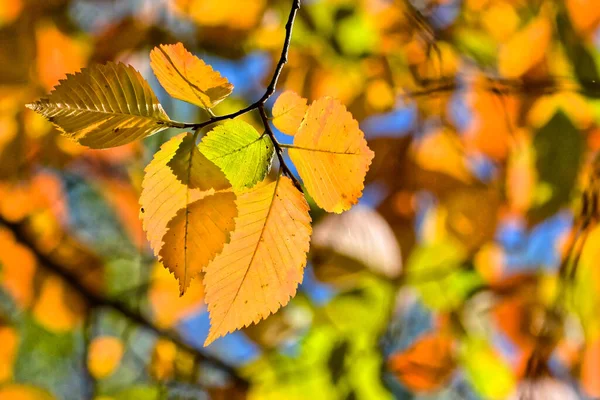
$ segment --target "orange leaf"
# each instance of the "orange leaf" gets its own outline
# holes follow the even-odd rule
[[[153,49],[150,54],[151,66],[160,83],[171,96],[207,109],[213,107],[229,95],[234,87],[223,77],[209,65],[186,50],[181,43],[171,45],[161,45]]]
[[[52,275],[48,275],[43,282],[40,291],[39,297],[33,309],[33,314],[37,322],[38,322],[47,329],[54,332],[67,332],[73,330],[83,319],[85,311],[85,304],[80,296],[71,289],[63,280],[56,276]]]
[[[164,380],[172,378],[175,371],[175,361],[177,353],[177,346],[171,341],[164,339],[160,339],[156,342],[152,357],[150,367],[149,367],[151,375],[158,380]]]
[[[191,279],[200,275],[204,267],[222,250],[225,243],[229,241],[229,234],[235,227],[234,219],[237,215],[235,200],[236,196],[231,192],[225,192],[215,194],[196,201],[179,210],[176,215],[167,226],[168,231],[163,238],[164,244],[159,253],[161,260],[180,282],[180,290],[183,295],[190,283]]]
[[[14,236],[10,231],[0,228],[0,261],[1,268],[0,281],[3,290],[8,293],[19,307],[26,308],[31,304],[33,296],[33,281],[37,267],[37,263],[35,258],[28,249],[16,242]]]
[[[305,120],[294,138],[294,146],[289,149],[289,154],[305,184],[308,191],[318,205],[326,211],[340,213],[349,209],[352,205],[357,203],[364,187],[364,178],[374,155],[367,145],[363,132],[359,128],[358,123],[340,102],[328,97],[324,97],[312,103],[307,111]]]
[[[600,339],[596,338],[588,343],[583,354],[583,361],[581,367],[581,382],[583,389],[588,396],[596,398],[596,397],[600,397]]]
[[[211,322],[211,327],[205,345],[226,334],[242,327],[258,322],[288,303],[291,297],[295,295],[297,286],[302,280],[311,233],[309,207],[304,197],[287,177],[280,177],[278,181],[263,185],[258,185],[238,197],[239,216],[236,221],[236,229],[231,237],[231,241],[206,269],[204,280],[206,296]]]
[[[52,400],[55,398],[45,390],[37,387],[14,383],[15,384],[9,384],[0,388],[0,400]]]
[[[272,110],[274,125],[282,132],[289,135],[294,135],[298,130],[308,108],[307,99],[300,96],[294,91],[288,90],[281,94],[277,99]]]
[[[446,383],[451,376],[455,366],[455,361],[452,352],[452,347],[453,343],[451,338],[437,333],[429,333],[419,339],[411,346],[407,349],[392,355],[388,362],[389,368],[401,382],[413,391],[432,391],[440,387]]]
[[[536,18],[521,30],[514,34],[509,41],[502,45],[499,55],[498,63],[498,67],[500,74],[508,78],[517,78],[523,75],[533,67],[544,59],[551,38],[552,28],[550,23],[545,17],[541,16]]]
[[[102,336],[94,339],[90,344],[88,352],[88,358],[87,362],[90,373],[94,378],[99,379],[105,378],[111,375],[116,370],[120,363],[124,352],[123,342],[118,338],[110,336]]]
[[[576,30],[582,33],[590,33],[597,27],[600,20],[600,9],[596,0],[566,0],[566,6],[571,20]]]
[[[13,327],[4,326],[0,328],[0,343],[3,343],[0,347],[0,382],[4,382],[13,378],[13,366],[18,349],[19,339],[17,331]]]
[[[180,284],[180,292],[183,294],[193,278],[201,272],[204,263],[208,262],[220,252],[234,226],[233,222],[236,215],[235,196],[227,179],[222,171],[202,154],[195,145],[193,135],[184,133],[171,139],[161,147],[145,170],[146,174],[142,183],[142,193],[140,199],[143,226],[156,256],[162,259],[167,268],[174,273]],[[200,247],[198,240],[206,240]],[[216,190],[223,191],[215,194]]]

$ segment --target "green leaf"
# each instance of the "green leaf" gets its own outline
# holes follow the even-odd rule
[[[442,241],[418,247],[414,250],[409,259],[406,267],[407,283],[417,289],[424,304],[433,309],[445,311],[454,309],[460,306],[473,290],[482,284],[482,279],[478,273],[472,270],[468,270],[461,267],[466,257],[465,251],[459,244],[452,241]]]
[[[205,136],[199,146],[201,152],[210,160],[222,169],[235,190],[242,190],[253,186],[264,179],[270,168],[274,153],[274,147],[268,135],[261,135],[247,122],[232,120],[214,129]]]
[[[538,178],[538,184],[534,201],[535,205],[530,212],[530,216],[535,220],[540,220],[554,214],[568,203],[577,178],[584,145],[584,138],[566,115],[559,111],[553,117],[547,124],[536,133],[533,144],[536,154],[536,167]]]

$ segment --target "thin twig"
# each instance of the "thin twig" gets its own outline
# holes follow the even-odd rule
[[[85,299],[91,308],[107,308],[120,314],[132,322],[172,342],[182,349],[192,354],[199,359],[212,364],[229,374],[233,380],[246,387],[248,382],[236,372],[235,368],[215,357],[205,353],[198,349],[175,332],[159,327],[140,313],[131,309],[120,301],[106,297],[97,293],[85,285],[69,271],[44,253],[30,236],[25,233],[27,230],[24,222],[16,223],[8,221],[0,215],[0,224],[12,232],[17,242],[28,248],[35,257],[39,264],[60,277],[80,295]]]
[[[281,145],[276,139],[272,130],[269,124],[269,119],[266,114],[264,106],[267,101],[275,92],[278,81],[284,66],[288,60],[289,46],[290,48],[294,22],[302,0],[292,0],[292,5],[285,28],[286,33],[279,60],[276,65],[272,78],[264,93],[260,99],[245,108],[229,114],[218,116],[212,116],[209,120],[199,123],[177,123],[173,126],[179,128],[190,128],[194,130],[197,136],[200,129],[221,121],[234,118],[254,110],[258,110],[266,133],[272,140],[279,162],[285,175],[289,177],[297,188],[302,191],[300,183],[286,164],[283,155],[283,150]]]

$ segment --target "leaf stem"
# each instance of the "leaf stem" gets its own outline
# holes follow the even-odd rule
[[[269,136],[275,148],[275,152],[277,155],[280,167],[285,175],[289,177],[292,181],[294,185],[299,191],[303,193],[302,187],[300,183],[291,171],[285,162],[283,155],[283,149],[284,145],[280,144],[277,140],[269,124],[264,105],[260,105],[258,109],[263,125],[265,129],[265,133]]]
[[[278,80],[284,67],[288,60],[288,54],[292,36],[294,22],[297,13],[301,5],[301,0],[292,0],[292,4],[285,28],[286,33],[280,57],[270,82],[261,98],[247,107],[232,113],[219,116],[212,115],[209,120],[199,123],[178,123],[171,126],[185,129],[188,128],[194,129],[196,133],[203,128],[223,120],[232,119],[254,110],[258,110],[266,133],[268,134],[272,141],[280,164],[284,174],[290,178],[298,189],[302,192],[301,185],[297,179],[286,164],[283,155],[282,147],[288,147],[288,145],[282,145],[277,141],[269,124],[269,119],[266,114],[264,106],[268,99],[275,93]]]

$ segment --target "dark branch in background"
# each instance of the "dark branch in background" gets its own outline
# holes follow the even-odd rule
[[[170,126],[184,129],[189,128],[193,129],[197,132],[201,129],[205,127],[224,120],[232,119],[254,110],[258,110],[266,133],[270,138],[273,143],[280,164],[283,171],[293,182],[296,187],[301,191],[301,186],[286,164],[283,155],[283,148],[276,139],[272,130],[269,125],[268,118],[265,111],[264,106],[268,99],[275,93],[278,80],[284,67],[288,60],[288,53],[291,42],[294,21],[297,13],[300,8],[301,0],[292,0],[292,5],[285,28],[286,32],[279,61],[277,63],[272,78],[263,95],[260,99],[247,107],[229,114],[218,116],[212,116],[209,120],[199,123],[175,123]]]
[[[239,385],[247,386],[248,382],[237,373],[235,368],[225,363],[219,359],[203,352],[187,342],[176,333],[159,327],[140,313],[132,310],[126,305],[120,301],[109,298],[97,293],[86,286],[81,281],[65,268],[49,257],[39,248],[35,241],[26,233],[27,229],[26,222],[14,223],[6,220],[0,215],[0,224],[12,232],[17,242],[29,249],[35,257],[40,266],[44,267],[60,277],[85,299],[91,308],[107,308],[120,314],[127,319],[143,328],[151,331],[161,337],[169,340],[185,351],[190,353],[197,359],[211,364],[227,373]]]
[[[575,92],[588,97],[596,98],[600,97],[600,82],[594,81],[579,81],[561,77],[552,77],[545,79],[534,80],[508,79],[503,79],[491,77],[486,77],[484,81],[473,87],[474,90],[478,89],[491,92],[500,95],[527,94],[532,96],[549,95],[565,91]],[[453,91],[469,88],[470,84],[467,79],[467,76],[462,76],[463,81],[457,81],[456,77],[445,77],[435,80],[430,80],[424,81],[423,89],[403,93],[407,97],[424,97],[437,94],[455,92]]]

